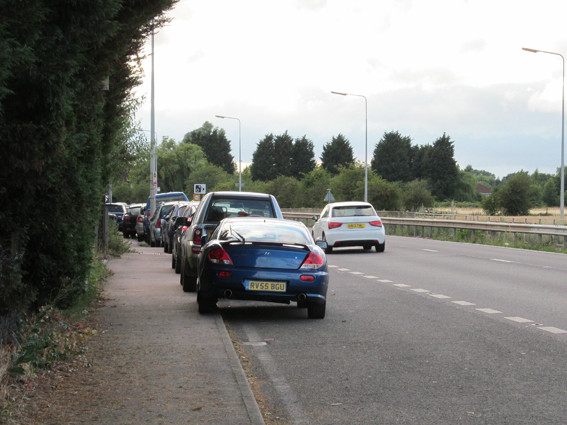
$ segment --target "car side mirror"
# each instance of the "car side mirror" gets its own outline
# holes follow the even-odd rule
[[[175,228],[186,225],[186,223],[187,219],[184,217],[177,217],[174,224]]]
[[[319,217],[317,215],[313,215],[315,216],[312,216],[312,218],[314,221],[318,221]]]
[[[326,241],[324,240],[319,239],[316,241],[316,245],[325,250],[326,249],[328,248],[328,245]]]

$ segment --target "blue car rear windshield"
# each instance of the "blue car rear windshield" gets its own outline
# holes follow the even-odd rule
[[[294,244],[307,245],[311,244],[308,233],[304,229],[283,224],[277,224],[272,221],[265,223],[260,223],[255,220],[248,223],[247,222],[231,223],[222,229],[219,239],[224,240],[239,240],[243,237],[246,242],[260,242],[273,243]]]

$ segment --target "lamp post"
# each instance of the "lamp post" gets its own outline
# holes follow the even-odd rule
[[[562,125],[561,148],[561,176],[560,199],[560,212],[562,221],[564,218],[564,203],[565,183],[564,160],[564,108],[565,100],[564,102],[565,84],[565,59],[562,55],[558,53],[540,50],[528,48],[521,48],[525,51],[533,53],[538,53],[538,52],[550,54],[560,56],[563,62],[563,68],[562,91]]]
[[[152,48],[151,58],[151,129],[150,167],[150,211],[152,214],[155,209],[156,205],[157,174],[157,158],[156,151],[155,128],[155,117],[154,74],[154,30],[152,27],[151,42],[151,50]]]
[[[364,95],[355,94],[340,92],[331,91],[332,94],[342,95],[343,96],[348,96],[346,95],[361,97],[365,99],[365,188],[364,201],[368,203],[368,171],[367,148],[367,124],[368,120],[367,105],[367,99]]]
[[[241,191],[242,186],[242,182],[241,175],[242,177],[241,160],[241,123],[240,119],[233,117],[226,116],[216,115],[217,118],[238,120],[239,124],[239,182],[238,187],[239,185],[239,191]]]

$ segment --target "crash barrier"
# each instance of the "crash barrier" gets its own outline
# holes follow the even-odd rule
[[[396,235],[397,227],[400,226],[402,235],[405,229],[409,235],[413,231],[414,236],[426,237],[426,229],[428,229],[428,237],[433,237],[433,229],[452,229],[454,239],[456,238],[458,230],[466,230],[470,231],[470,238],[475,239],[475,232],[488,232],[492,236],[498,233],[505,233],[512,234],[515,241],[519,234],[526,235],[536,235],[538,239],[538,243],[541,244],[543,236],[550,236],[554,244],[558,243],[566,246],[565,241],[567,234],[567,226],[560,226],[536,224],[526,224],[503,222],[475,221],[463,220],[436,219],[387,217],[380,215],[383,223],[391,228],[387,233]],[[308,226],[314,225],[313,215],[318,215],[320,212],[293,212],[284,210],[283,213],[284,218],[301,221]]]

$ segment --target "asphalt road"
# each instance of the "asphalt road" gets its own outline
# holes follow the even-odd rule
[[[567,415],[567,256],[556,254],[410,238],[388,237],[386,251],[382,254],[355,249],[336,250],[328,258],[331,276],[326,319],[309,321],[305,311],[286,305],[221,301],[219,305],[226,324],[239,339],[249,358],[253,374],[263,383],[262,392],[285,424],[565,424]]]

